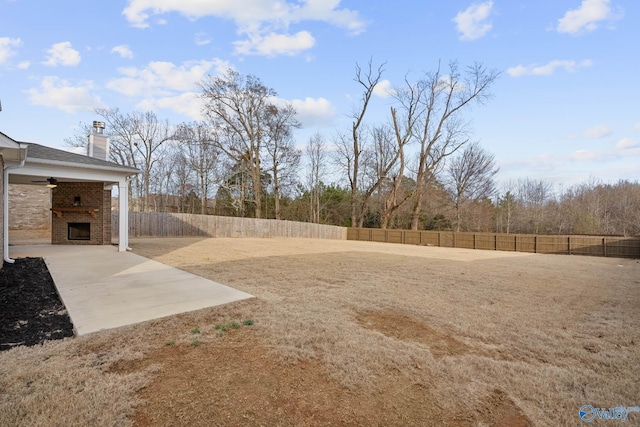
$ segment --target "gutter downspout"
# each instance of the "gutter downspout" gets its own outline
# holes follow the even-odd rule
[[[9,170],[21,168],[25,165],[27,148],[25,145],[24,150],[24,156],[18,165],[5,165],[3,172],[3,235],[4,261],[8,263],[13,264],[16,260],[9,258],[9,235],[8,231],[9,215]],[[19,149],[23,149],[22,145]]]

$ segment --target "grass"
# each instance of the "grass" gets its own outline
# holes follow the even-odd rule
[[[334,414],[335,419],[317,419],[316,424],[354,420],[354,424],[402,425],[389,417],[406,417],[417,425],[430,424],[419,418],[431,412],[456,417],[458,425],[499,424],[485,417],[490,408],[510,401],[534,425],[577,425],[577,408],[588,403],[596,407],[635,406],[640,392],[640,263],[633,260],[537,255],[365,243],[294,239],[147,239],[132,243],[137,253],[257,295],[255,299],[31,348],[19,348],[0,354],[0,386],[7,391],[0,405],[0,425],[47,425],[99,423],[125,425],[145,397],[144,412],[152,425],[198,424],[198,417],[213,419],[223,412],[231,425],[254,413],[253,425],[301,424],[322,414]],[[193,360],[194,368],[211,366],[212,372],[203,370],[201,380],[188,377],[189,387],[204,387],[185,396],[184,409],[180,405],[180,376],[173,373]],[[195,341],[208,346],[190,355]],[[261,394],[254,390],[261,384],[269,385]],[[198,413],[189,412],[188,406],[201,408]],[[225,362],[225,371],[212,370]],[[284,412],[278,408],[298,402]],[[238,366],[223,361],[240,360]],[[274,404],[282,394],[282,405]]]
[[[224,336],[225,332],[235,329],[239,329],[243,326],[254,326],[254,321],[249,319],[245,320],[241,323],[237,321],[231,321],[223,323],[219,323],[214,326],[214,331],[218,331],[217,336],[220,337]]]

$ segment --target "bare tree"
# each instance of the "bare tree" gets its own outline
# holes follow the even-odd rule
[[[552,191],[552,187],[550,183],[540,180],[526,178],[518,180],[517,189],[517,195],[518,201],[521,207],[521,215],[518,216],[520,232],[524,232],[538,234],[547,232],[545,225],[545,214],[547,202],[551,199]]]
[[[461,214],[463,206],[468,203],[472,203],[484,198],[490,198],[495,192],[495,182],[494,178],[499,169],[495,165],[495,160],[494,155],[487,152],[476,142],[466,146],[464,150],[458,156],[453,158],[448,164],[446,168],[446,186],[453,199],[456,216],[456,231],[461,231],[462,219]]]
[[[143,200],[142,209],[148,211],[150,188],[154,166],[159,159],[158,152],[163,144],[173,138],[168,121],[159,119],[153,112],[142,113],[138,112],[123,114],[117,109],[96,109],[95,113],[103,118],[107,125],[106,131],[110,138],[110,156],[111,160],[123,165],[135,167],[142,170],[141,176],[137,177],[136,184],[138,195]]]
[[[251,192],[251,179],[248,172],[250,168],[243,164],[247,161],[241,158],[240,161],[234,161],[230,158],[223,162],[222,173],[224,178],[220,181],[218,191],[216,198],[216,207],[218,211],[226,208],[230,208],[235,216],[245,217],[247,213],[247,209],[246,203]],[[228,206],[221,206],[220,202],[222,198],[227,199]]]
[[[435,72],[427,73],[424,78],[415,83],[406,81],[406,90],[398,92],[398,98],[406,116],[404,133],[410,134],[419,147],[417,170],[415,175],[416,187],[413,197],[411,228],[416,230],[418,226],[423,194],[431,179],[435,175],[443,160],[457,151],[468,141],[469,129],[461,114],[475,102],[481,104],[490,98],[489,89],[500,74],[497,70],[489,70],[480,64],[475,64],[467,68],[464,74],[460,72],[456,62],[450,62],[448,74],[443,74],[439,67]]]
[[[292,133],[293,128],[298,128],[300,125],[295,118],[296,112],[292,105],[288,104],[280,108],[274,105],[270,106],[267,110],[267,135],[266,150],[268,158],[267,164],[272,174],[272,179],[275,209],[275,219],[281,219],[280,198],[283,188],[290,187],[292,182],[295,178],[299,165],[301,154],[299,150],[295,148],[295,142]]]
[[[182,151],[177,149],[171,152],[163,164],[165,166],[159,171],[164,175],[163,178],[166,182],[167,192],[165,199],[165,209],[171,211],[174,209],[178,212],[183,213],[187,213],[187,211],[185,203],[189,192],[193,187],[194,178],[193,173]]]
[[[179,148],[189,166],[197,176],[198,180],[198,187],[201,201],[200,214],[206,214],[208,198],[212,185],[215,183],[218,171],[216,167],[219,161],[219,150],[217,141],[219,137],[210,127],[203,123],[193,122],[195,123],[186,123],[178,126],[175,137],[179,144]]]
[[[514,218],[517,205],[517,200],[513,193],[514,184],[510,181],[506,186],[504,195],[498,199],[496,217],[496,231],[502,233],[510,234]]]
[[[326,157],[326,144],[321,133],[315,133],[309,140],[305,150],[308,161],[308,169],[306,178],[310,199],[310,217],[311,222],[320,223],[320,186],[322,178],[326,171],[326,167],[325,163]]]
[[[394,151],[394,155],[389,163],[388,174],[394,169],[394,173],[391,174],[391,183],[389,191],[384,203],[381,215],[381,228],[386,229],[389,225],[390,220],[397,210],[403,206],[414,193],[410,190],[401,196],[400,192],[405,176],[406,161],[405,148],[412,142],[412,133],[417,117],[414,111],[416,107],[416,102],[420,95],[420,87],[415,88],[408,84],[406,89],[394,92],[396,97],[402,107],[402,119],[399,118],[397,108],[393,107],[390,109],[393,126],[393,136],[395,140]]]
[[[620,180],[619,182],[604,189],[612,196],[603,214],[604,218],[605,229],[614,228],[619,235],[627,236],[640,235],[640,184],[631,182],[624,180]]]
[[[67,146],[72,147],[86,147],[88,142],[88,136],[93,132],[93,128],[91,124],[87,123],[80,122],[73,135],[64,139],[63,141]]]
[[[353,111],[349,117],[353,120],[350,135],[340,134],[336,141],[337,150],[336,157],[336,162],[346,174],[349,182],[350,190],[351,225],[355,227],[362,227],[367,200],[381,182],[375,183],[363,192],[360,183],[363,164],[362,154],[366,149],[367,142],[364,133],[364,121],[374,89],[382,77],[384,64],[374,69],[371,59],[368,64],[368,68],[364,70],[356,63],[356,75],[354,80],[361,86],[363,90],[359,105]]]
[[[171,177],[174,167],[171,163],[171,158],[176,150],[172,143],[166,143],[159,147],[155,154],[156,162],[154,163],[153,170],[150,176],[149,199],[148,206],[149,210],[156,211],[161,211],[164,207],[168,205],[169,199],[169,178]]]
[[[273,111],[274,105],[272,101],[277,94],[274,90],[265,86],[260,79],[252,75],[244,76],[230,68],[225,75],[218,77],[208,76],[200,82],[201,94],[206,103],[204,111],[210,125],[217,129],[221,130],[218,146],[235,164],[247,167],[253,186],[253,203],[255,207],[255,214],[257,218],[262,218],[262,194],[263,168],[261,163],[268,137],[268,126],[269,116]]]

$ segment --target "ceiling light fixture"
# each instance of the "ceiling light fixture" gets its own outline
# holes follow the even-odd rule
[[[52,189],[57,187],[57,179],[53,178],[48,178],[50,179],[47,179],[48,185],[47,183],[46,187]]]

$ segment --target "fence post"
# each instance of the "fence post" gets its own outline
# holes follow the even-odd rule
[[[534,253],[537,253],[537,237],[539,236],[535,235],[534,238]]]
[[[572,254],[571,241],[571,236],[568,236],[568,250],[570,256]]]
[[[494,250],[497,250],[498,235],[497,232],[494,236]]]
[[[475,251],[476,247],[476,235],[474,232],[473,237],[473,248]]]
[[[441,247],[441,232],[438,232],[438,247]]]
[[[606,242],[606,237],[603,237],[603,257],[607,257]]]

